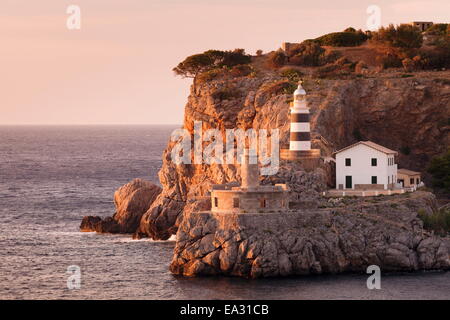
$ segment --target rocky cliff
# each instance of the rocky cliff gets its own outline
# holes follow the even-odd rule
[[[322,155],[330,156],[332,152],[359,140],[367,139],[396,150],[401,150],[399,157],[399,166],[422,172],[430,158],[445,151],[450,144],[449,130],[450,108],[450,71],[438,72],[419,72],[406,79],[397,73],[341,80],[319,79],[307,76],[304,83],[311,112],[313,146],[322,149]],[[288,111],[292,93],[293,82],[277,72],[265,70],[254,75],[220,78],[207,81],[197,81],[192,87],[184,112],[184,128],[193,134],[194,121],[202,121],[204,130],[215,128],[221,130],[242,128],[267,129],[280,128],[281,145],[288,143],[289,131]],[[137,238],[150,237],[154,239],[167,239],[176,232],[184,214],[208,207],[208,203],[201,199],[208,193],[211,184],[240,181],[240,171],[233,165],[175,165],[171,160],[171,151],[175,143],[170,141],[162,156],[163,164],[159,174],[162,190],[152,194],[143,214],[142,209],[146,206],[139,206],[137,214],[127,211],[133,222],[119,227],[121,213],[100,223],[100,218],[86,218],[81,228],[85,230],[96,230],[102,232],[132,232]],[[303,199],[310,203],[309,198],[319,199],[320,192],[333,183],[331,166],[324,165],[316,174],[322,177],[312,177],[299,168],[289,168],[293,164],[283,163],[280,171],[275,177],[264,177],[262,183],[271,182],[287,183],[293,186],[292,198]],[[314,187],[308,188],[306,182]],[[137,224],[136,217],[141,217]]]
[[[369,265],[377,265],[384,271],[409,271],[423,269],[450,269],[449,253],[450,247],[448,241],[425,232],[416,214],[419,209],[430,211],[434,210],[435,198],[431,193],[419,192],[414,194],[385,197],[374,199],[334,199],[329,201],[328,208],[295,210],[284,214],[251,213],[243,214],[212,214],[208,212],[194,212],[186,213],[177,233],[177,242],[170,268],[173,273],[187,276],[210,275],[229,275],[255,278],[263,277],[346,272],[364,272]]]
[[[421,221],[417,216],[418,210],[430,212],[437,209],[433,194],[420,192],[412,194],[362,199],[329,199],[322,197],[321,193],[333,184],[332,165],[323,162],[314,172],[306,172],[299,163],[282,161],[276,175],[261,177],[261,184],[287,183],[291,189],[290,198],[292,210],[283,214],[268,214],[218,215],[205,212],[210,209],[210,200],[207,195],[211,185],[240,180],[240,169],[233,165],[185,164],[175,165],[170,158],[175,142],[170,141],[162,156],[163,163],[159,176],[162,189],[149,182],[136,180],[118,190],[115,195],[116,213],[111,218],[85,217],[80,228],[84,231],[134,233],[135,238],[146,237],[164,240],[177,233],[177,242],[171,267],[173,273],[190,276],[219,274],[249,277],[259,277],[332,272],[363,271],[370,264],[377,264],[384,270],[449,269],[449,239],[439,238],[423,230]],[[399,167],[422,171],[430,158],[443,152],[449,146],[450,90],[450,72],[428,72],[405,78],[397,75],[337,80],[307,78],[304,83],[311,112],[313,147],[321,149],[323,157],[331,156],[332,152],[359,140],[367,139],[401,152],[399,156]],[[276,72],[266,71],[253,76],[231,77],[196,82],[192,87],[186,106],[183,126],[193,137],[194,121],[202,121],[204,130],[216,128],[223,132],[227,129],[280,129],[281,145],[287,145],[289,136],[288,110],[292,95],[293,82]]]
[[[413,78],[403,78],[397,75],[345,80],[307,79],[303,85],[308,93],[308,100],[312,115],[311,121],[313,141],[314,146],[322,149],[322,154],[326,156],[336,150],[362,139],[367,139],[396,150],[402,150],[399,156],[399,167],[422,171],[430,158],[445,151],[450,142],[449,132],[450,104],[450,72],[417,73]],[[194,121],[202,121],[204,130],[211,128],[217,128],[221,130],[237,128],[271,129],[280,128],[281,144],[287,144],[289,133],[288,111],[292,84],[289,80],[274,72],[265,72],[253,77],[248,76],[214,80],[203,82],[198,81],[192,88],[185,109],[184,126],[192,135]],[[147,236],[157,239],[167,239],[171,234],[175,234],[183,213],[189,213],[193,206],[190,203],[205,195],[212,183],[222,183],[239,180],[239,169],[231,165],[174,165],[169,158],[174,142],[169,143],[163,155],[163,165],[159,175],[163,190],[151,207],[143,216],[139,228],[136,233],[137,237]],[[305,190],[300,188],[293,196],[302,197]],[[288,172],[283,179],[289,183],[290,175],[298,173]],[[328,174],[328,183],[332,184],[332,177]],[[330,168],[324,168],[325,172],[330,172]]]

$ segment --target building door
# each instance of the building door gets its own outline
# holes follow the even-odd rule
[[[346,176],[345,178],[346,184],[345,188],[348,189],[352,189],[352,176]]]

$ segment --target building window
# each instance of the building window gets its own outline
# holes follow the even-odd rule
[[[266,206],[266,200],[267,199],[264,198],[260,199],[260,206],[261,208],[265,208]]]
[[[373,166],[377,166],[377,158],[372,158],[371,161],[371,165]]]
[[[216,197],[214,197],[214,206],[217,207],[218,207],[218,198]]]
[[[377,176],[372,176],[371,179],[371,183],[373,184],[377,184]]]
[[[351,166],[351,158],[345,158],[345,166]]]
[[[233,198],[233,207],[235,208],[239,208],[239,198]]]
[[[420,182],[420,179],[418,177],[416,180],[416,181],[417,186]]]
[[[390,176],[388,176],[388,186],[390,183]]]
[[[414,178],[410,178],[410,184],[413,185],[414,185]]]

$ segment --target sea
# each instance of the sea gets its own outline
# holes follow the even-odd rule
[[[79,232],[81,218],[86,215],[110,216],[114,213],[113,194],[116,189],[136,177],[159,183],[157,175],[162,163],[161,155],[173,130],[179,126],[161,126],[0,126],[0,299],[450,299],[450,272],[428,272],[381,274],[381,289],[367,289],[368,274],[319,275],[255,280],[226,277],[185,278],[172,275],[169,270],[175,238],[168,241],[132,240],[130,236]]]

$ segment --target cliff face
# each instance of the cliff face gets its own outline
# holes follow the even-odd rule
[[[315,95],[311,101],[318,101],[311,106],[317,106],[314,118],[314,128],[337,148],[341,148],[357,140],[370,140],[395,150],[399,150],[399,167],[405,167],[413,170],[424,171],[426,165],[431,158],[446,151],[450,143],[449,127],[450,111],[450,75],[442,74],[442,78],[409,78],[330,81],[324,85],[325,91],[320,90],[319,84],[314,91]]]
[[[418,192],[412,195],[396,196],[369,201],[361,199],[346,200],[345,208],[334,199],[334,208],[302,210],[283,214],[217,214],[193,212],[186,214],[178,230],[176,247],[170,268],[173,273],[187,276],[210,275],[229,275],[255,278],[262,277],[347,272],[365,272],[367,266],[374,264],[379,266],[382,271],[409,271],[423,269],[450,269],[449,248],[444,239],[433,236],[423,231],[421,222],[416,213],[418,209],[432,210],[435,203],[434,197],[431,193]]]
[[[399,167],[422,171],[430,158],[443,152],[450,144],[449,132],[450,96],[449,72],[435,72],[422,75],[418,73],[414,78],[387,77],[346,80],[307,80],[304,86],[308,94],[308,103],[311,108],[313,145],[322,149],[322,155],[330,155],[334,151],[359,140],[366,139],[405,153],[399,155]],[[198,83],[192,87],[185,109],[184,127],[192,134],[194,121],[203,121],[203,131],[214,127],[220,130],[241,128],[267,129],[280,128],[281,144],[287,144],[289,137],[288,104],[291,97],[288,80],[274,73],[266,73],[257,77],[242,77]],[[159,175],[163,190],[142,218],[136,237],[149,236],[155,239],[166,239],[176,232],[183,213],[187,215],[195,208],[208,208],[207,201],[195,201],[200,197],[204,196],[212,183],[223,183],[239,180],[239,169],[231,165],[174,165],[169,158],[174,142],[170,142],[163,155],[163,165]],[[290,169],[276,176],[283,177],[279,182],[289,182],[296,173]],[[301,188],[299,184],[292,197],[303,197],[307,189]],[[329,172],[330,168],[325,167],[322,172]],[[325,187],[316,187],[317,193]],[[273,177],[266,180],[278,179]]]

